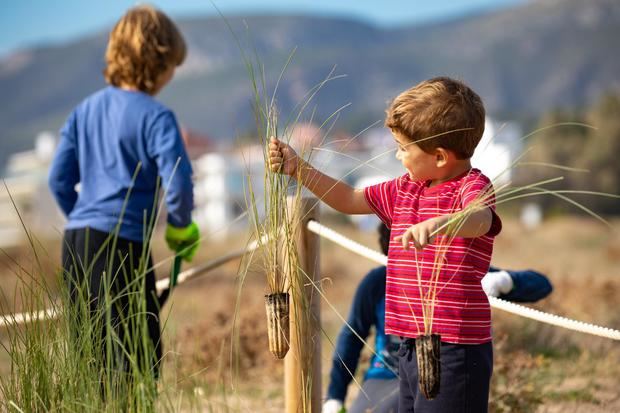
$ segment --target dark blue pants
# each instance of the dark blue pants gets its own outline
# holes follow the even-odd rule
[[[400,386],[399,413],[484,413],[488,411],[488,405],[489,389],[493,366],[493,351],[491,342],[478,345],[465,345],[445,343],[441,342],[440,371],[440,388],[439,393],[434,399],[429,401],[419,390],[418,383],[418,370],[414,340],[408,339],[403,341],[399,350],[399,364]]]
[[[398,413],[399,387],[399,382],[397,378],[392,379],[368,379],[364,381],[362,388],[357,397],[349,409],[347,409],[347,413],[365,413],[369,412],[376,413]]]
[[[162,352],[159,316],[159,306],[156,295],[155,275],[150,255],[143,250],[143,243],[113,237],[111,234],[88,228],[65,230],[62,254],[64,275],[70,290],[72,304],[77,311],[79,303],[87,302],[90,308],[91,322],[85,325],[95,325],[95,319],[101,319],[104,289],[108,288],[112,302],[108,310],[110,314],[110,324],[117,339],[111,341],[107,323],[98,327],[100,336],[92,338],[101,340],[101,348],[105,349],[106,340],[113,342],[115,358],[111,363],[116,370],[130,372],[138,366],[143,371],[150,371],[155,377],[159,377],[159,369]],[[135,291],[143,294],[130,302],[129,295],[136,296]],[[132,354],[134,366],[130,366],[127,354]],[[76,335],[84,334],[84,331],[74,331]],[[148,336],[148,341],[142,340],[143,336]],[[144,284],[138,286],[138,281]],[[105,351],[102,357],[106,358]]]

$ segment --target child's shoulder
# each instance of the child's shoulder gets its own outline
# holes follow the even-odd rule
[[[478,169],[476,168],[472,168],[466,172],[448,181],[441,185],[442,188],[449,192],[460,192],[464,189],[468,188],[472,186],[488,186],[492,185],[491,180]]]
[[[480,170],[476,168],[472,168],[464,175],[463,179],[464,181],[479,180],[486,181],[490,182],[491,180]]]
[[[482,173],[479,169],[473,168],[464,176],[460,180],[459,185],[461,188],[476,187],[492,187],[492,180]]]
[[[107,86],[93,93],[85,98],[77,107],[101,108],[102,107],[107,109],[114,108],[122,111],[126,110],[131,112],[135,116],[142,114],[149,116],[157,116],[163,113],[172,112],[169,108],[149,95],[139,91],[130,91],[111,86]]]

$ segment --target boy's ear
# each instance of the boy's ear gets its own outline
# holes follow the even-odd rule
[[[435,149],[435,156],[436,166],[438,167],[442,167],[446,165],[448,161],[450,154],[446,149],[440,147]]]

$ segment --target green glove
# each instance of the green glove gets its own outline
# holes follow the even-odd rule
[[[186,227],[182,228],[175,227],[170,224],[167,225],[165,235],[165,239],[169,248],[174,251],[187,262],[191,262],[200,244],[200,232],[196,223],[192,221],[192,223]]]

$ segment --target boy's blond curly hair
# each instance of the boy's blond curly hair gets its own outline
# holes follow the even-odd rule
[[[129,10],[116,24],[110,34],[106,54],[106,67],[104,71],[105,80],[113,86],[129,85],[149,94],[157,92],[159,77],[172,66],[178,66],[184,61],[186,54],[186,44],[180,32],[174,23],[162,12],[149,5],[140,5]]]
[[[423,150],[428,153],[439,147],[449,150],[456,154],[458,159],[467,159],[471,157],[484,132],[485,120],[485,110],[481,99],[475,92],[462,82],[446,77],[437,77],[422,82],[397,96],[386,111],[387,115],[385,123],[393,132],[397,132],[416,144]]]

